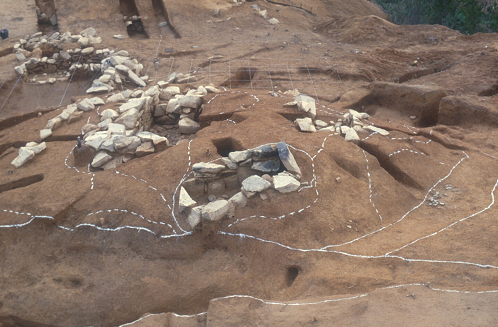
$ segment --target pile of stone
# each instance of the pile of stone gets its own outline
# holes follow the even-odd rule
[[[221,158],[223,164],[207,163],[197,163],[193,165],[194,178],[185,181],[180,189],[179,204],[179,212],[186,212],[188,224],[193,228],[201,222],[201,218],[211,221],[217,221],[226,216],[233,216],[236,207],[246,205],[248,199],[259,193],[262,200],[267,198],[265,191],[271,188],[281,193],[288,193],[298,190],[300,186],[301,171],[292,153],[286,143],[282,141],[274,145],[264,145],[251,150],[233,151],[226,157]],[[197,205],[206,201],[210,201],[204,205]],[[228,194],[235,194],[229,198]]]
[[[292,91],[287,91],[283,93],[286,95],[294,95],[295,97],[294,101],[284,104],[284,106],[288,106],[292,107],[296,106],[299,111],[306,113],[306,115],[312,119],[315,119],[316,115],[316,106],[315,99],[309,96],[304,94],[300,94],[298,90],[296,89]]]
[[[149,77],[146,75],[140,77],[144,66],[135,59],[131,59],[127,51],[122,50],[115,53],[110,53],[110,55],[101,60],[100,67],[102,74],[99,78],[94,80],[92,86],[86,91],[88,94],[93,93],[109,92],[125,84],[128,84],[135,87],[145,87]]]
[[[108,102],[113,102],[117,99],[125,99],[125,96],[129,96],[128,100],[121,105],[116,110],[112,109],[105,109],[100,115],[100,121],[97,125],[93,124],[87,124],[82,128],[83,136],[83,145],[92,148],[96,153],[94,159],[91,164],[94,168],[102,168],[106,169],[113,168],[121,163],[126,161],[135,156],[139,157],[166,149],[169,145],[168,139],[147,131],[152,123],[152,112],[154,107],[159,101],[159,89],[156,85],[145,91],[140,90],[133,91],[127,90],[109,97]],[[83,100],[77,104],[77,108],[85,108],[85,110],[92,110],[93,98]]]
[[[389,132],[381,128],[372,125],[368,125],[362,122],[370,117],[367,113],[360,113],[352,109],[349,109],[349,113],[344,114],[337,122],[331,121],[328,123],[321,120],[316,120],[314,121],[308,117],[300,119],[296,119],[295,123],[299,131],[312,133],[317,131],[336,132],[343,136],[346,141],[355,142],[360,140],[358,133],[359,134],[369,134],[375,132],[385,136],[389,135]]]
[[[35,142],[30,142],[25,145],[25,146],[20,148],[19,151],[18,155],[11,163],[15,168],[19,168],[20,167],[30,160],[34,158],[34,156],[46,149],[46,145],[45,142],[43,142],[39,144]]]
[[[355,142],[360,140],[358,134],[367,134],[375,132],[385,136],[389,135],[389,132],[381,128],[371,125],[366,124],[363,122],[371,117],[366,113],[361,113],[349,108],[349,112],[344,114],[337,122],[331,121],[327,122],[320,120],[315,120],[316,116],[316,106],[315,99],[304,94],[300,94],[296,95],[297,90],[284,92],[288,95],[295,95],[294,101],[284,104],[284,106],[296,106],[298,111],[305,112],[308,117],[295,119],[295,122],[297,129],[302,132],[312,133],[317,131],[336,132],[344,136],[345,140],[348,141]]]
[[[83,112],[92,111],[96,106],[104,104],[104,101],[98,97],[85,99],[77,104],[71,104],[66,107],[59,115],[49,120],[48,121],[44,129],[40,130],[40,140],[43,140],[48,137],[52,135],[53,130],[57,129],[61,126],[64,121],[70,124],[82,118]]]
[[[265,10],[261,10],[261,8],[256,4],[252,4],[251,7],[252,8],[255,10],[258,15],[262,16],[265,20],[272,25],[275,25],[279,23],[278,19],[274,18],[270,18],[269,20],[268,12],[265,8]]]
[[[30,36],[27,35],[13,46],[19,61],[25,61],[20,65],[15,67],[16,72],[20,75],[31,73],[62,74],[68,76],[75,70],[79,73],[94,73],[100,70],[100,64],[101,60],[109,56],[112,51],[108,49],[95,50],[94,45],[102,44],[102,39],[96,36],[96,31],[92,28],[87,28],[78,35],[73,35],[69,32],[63,33],[56,32],[49,36],[38,32]],[[63,50],[64,43],[77,43],[78,45],[73,49]],[[51,53],[51,57],[43,56],[43,53]]]
[[[164,125],[174,125],[178,124],[180,134],[194,134],[200,129],[200,125],[197,121],[203,101],[203,98],[209,93],[218,93],[220,91],[211,85],[205,87],[200,85],[197,89],[190,89],[185,94],[181,94],[180,88],[177,86],[167,86],[166,82],[159,82],[158,85],[166,86],[159,94],[160,103],[155,106],[154,113],[154,120],[157,124]]]
[[[145,131],[132,135],[126,132],[125,126],[120,124],[110,123],[106,131],[101,131],[94,130],[89,132],[89,136],[85,137],[84,141],[82,146],[91,151],[93,150],[95,154],[91,162],[91,166],[95,168],[110,169],[114,169],[123,162],[127,162],[134,157],[142,157],[146,155],[165,150],[169,145],[167,138]]]
[[[170,84],[182,84],[198,82],[196,81],[198,80],[196,76],[189,73],[172,73],[169,77],[167,82]]]

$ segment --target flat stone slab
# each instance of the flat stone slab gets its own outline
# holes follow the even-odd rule
[[[221,220],[224,216],[226,216],[229,211],[229,203],[227,200],[221,199],[222,200],[217,200],[210,203],[202,207],[202,218],[212,221],[217,221]]]
[[[295,191],[300,187],[300,182],[294,178],[284,173],[281,173],[273,177],[274,188],[281,193],[287,193]]]
[[[242,183],[242,187],[248,192],[261,192],[271,187],[271,183],[270,183],[261,177],[257,175],[252,175],[244,180]]]
[[[287,170],[288,171],[292,173],[297,175],[301,175],[301,171],[293,155],[290,151],[287,144],[283,141],[282,141],[276,144],[276,146],[278,151],[279,157],[281,161]]]
[[[187,208],[195,206],[197,203],[197,202],[193,200],[183,186],[180,188],[179,201],[179,211],[182,212],[186,210]]]

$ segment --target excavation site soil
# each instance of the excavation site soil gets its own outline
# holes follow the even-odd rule
[[[442,26],[396,26],[375,4],[362,0],[263,1],[201,0],[125,0],[81,1],[3,0],[0,16],[10,36],[0,42],[0,327],[29,326],[496,326],[498,322],[498,208],[495,202],[498,182],[498,34],[464,35]]]

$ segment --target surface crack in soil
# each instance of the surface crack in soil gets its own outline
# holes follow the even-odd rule
[[[274,50],[278,49],[278,47],[269,47],[265,46],[265,47],[259,49],[251,52],[246,53],[242,55],[236,57],[233,59],[242,59],[248,56],[252,56],[256,54],[267,52],[270,52]]]
[[[378,146],[366,143],[367,142],[361,142],[359,146],[364,150],[376,158],[383,169],[397,181],[403,185],[414,188],[418,190],[423,190],[423,187],[412,178],[399,167],[390,160],[389,155],[379,150]]]
[[[44,180],[44,174],[42,173],[25,177],[21,178],[17,180],[5,183],[0,185],[0,193],[2,193],[11,190],[28,186],[39,182]]]
[[[13,47],[9,47],[7,48],[6,48],[2,50],[0,50],[0,57],[3,57],[8,55],[12,53],[13,53],[14,50]]]
[[[17,142],[13,142],[4,144],[0,144],[0,155],[2,154],[9,149],[12,148],[12,147],[17,149],[21,147],[26,145],[29,142],[21,141],[15,141]]]
[[[423,69],[418,70],[406,73],[394,79],[393,82],[400,83],[402,83],[420,78],[426,76],[436,74],[447,70],[451,68],[453,65],[446,65],[448,66],[440,67],[434,67]]]
[[[28,120],[39,117],[40,114],[44,114],[49,113],[59,108],[51,108],[49,109],[39,110],[20,115],[15,116],[6,118],[0,121],[0,131],[17,125]]]

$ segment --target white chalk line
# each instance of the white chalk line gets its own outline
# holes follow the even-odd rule
[[[373,194],[372,189],[372,184],[370,171],[368,158],[367,158],[365,150],[362,150],[366,161],[367,173],[368,178],[369,194],[369,200],[379,217],[382,222],[383,220],[383,219],[372,198]]]
[[[164,313],[148,314],[138,319],[131,322],[120,325],[117,327],[123,327],[131,325],[146,319],[150,317],[157,316],[169,313],[167,312],[162,312]],[[174,316],[182,318],[191,318],[196,317],[207,314],[209,312],[205,311],[207,312],[202,312],[197,314],[189,315],[182,315],[170,312],[174,315]]]
[[[400,150],[399,150],[392,153],[388,155],[388,157],[392,157],[394,155],[401,154],[399,153],[405,152],[409,152],[417,155],[421,155],[425,156],[430,159],[442,165],[448,165],[444,163],[435,159],[428,155],[424,153],[417,151],[405,148]]]
[[[271,301],[265,300],[254,296],[241,294],[224,296],[212,299],[213,302],[227,299],[244,298],[252,299],[267,305],[290,306],[302,306],[317,305],[336,302],[347,301],[363,298],[372,294],[370,293],[363,293],[353,296],[338,298],[333,298],[319,301],[309,302],[297,302],[287,301],[289,302]],[[449,289],[436,288],[426,283],[411,283],[407,284],[401,284],[378,288],[375,290],[386,290],[407,287],[422,286],[436,292],[456,293],[465,294],[489,294],[498,293],[498,290],[478,291],[464,291]],[[119,327],[125,327],[154,316],[166,314],[169,312],[162,312],[164,313],[148,314],[138,319],[128,323],[117,326]],[[192,318],[208,314],[208,310],[197,314],[189,315],[182,315],[170,313],[177,317]]]
[[[480,264],[461,261],[453,261],[418,259],[413,259],[396,256],[390,254],[398,251],[421,240],[434,236],[460,222],[477,215],[489,209],[494,203],[494,192],[498,184],[498,180],[491,193],[492,199],[492,203],[487,207],[467,217],[461,219],[436,232],[418,239],[409,243],[402,247],[387,253],[382,256],[373,256],[357,255],[339,251],[331,251],[327,248],[348,244],[378,232],[403,220],[409,214],[422,205],[425,201],[429,193],[439,184],[451,175],[454,170],[461,162],[470,157],[463,151],[466,157],[462,158],[453,166],[448,175],[441,179],[429,190],[421,204],[416,206],[410,210],[397,221],[371,233],[342,244],[335,245],[331,245],[318,249],[300,249],[288,246],[274,241],[266,240],[254,236],[243,234],[235,234],[219,231],[220,235],[236,236],[242,238],[250,238],[264,242],[274,244],[292,250],[307,252],[315,251],[320,252],[337,253],[349,256],[361,258],[395,258],[407,261],[414,262],[445,263],[471,265],[486,268],[493,268],[498,269],[498,266]],[[139,231],[146,231],[155,235],[157,234],[146,228],[133,226],[123,226],[116,228],[104,228],[91,224],[79,224],[73,229],[62,226],[57,226],[65,230],[72,231],[78,228],[87,226],[95,228],[102,231],[119,231],[125,229],[135,229]],[[34,216],[29,213],[22,213],[10,210],[3,209],[2,212],[9,212],[21,215],[25,215],[33,217],[28,222],[20,224],[8,225],[0,225],[0,228],[14,228],[23,227],[27,225],[37,218],[54,219],[52,216]],[[363,294],[358,296],[341,299],[337,299],[308,303],[296,303],[292,305],[304,305],[351,299],[366,296],[369,294]],[[163,235],[161,238],[180,237],[191,234],[193,232],[185,232],[178,223],[175,216],[175,221],[184,234]],[[498,292],[494,291],[472,292],[466,291],[433,289],[434,290],[465,293],[479,293]],[[312,157],[305,151],[291,147],[296,150],[304,152],[312,161],[324,149],[320,149],[316,155]],[[273,304],[290,305],[285,303],[260,300],[266,303]],[[67,159],[73,150],[70,153],[66,158],[65,163],[68,168],[74,169],[78,172],[85,173],[80,171],[75,167],[70,167],[67,163]],[[190,140],[188,149],[189,159],[189,165],[188,171],[191,165],[190,150]],[[313,163],[313,180],[316,188],[316,177]],[[335,133],[326,137],[321,145],[323,147],[327,138],[332,135],[338,135]],[[186,173],[179,186],[189,174]],[[400,287],[405,285],[391,286],[386,288]],[[427,142],[415,141],[421,143],[428,144],[431,140]],[[369,189],[371,193],[371,181],[369,181]],[[484,154],[496,159],[495,157],[483,152]],[[228,297],[240,297],[237,294]],[[410,127],[406,126],[411,131],[416,134]],[[377,133],[372,133],[365,139]],[[173,212],[175,198],[173,197]],[[134,213],[144,219],[144,216]],[[423,284],[410,284],[413,285],[425,285]],[[92,178],[92,190],[93,188],[93,176]],[[244,295],[239,295],[242,297],[247,297]],[[166,202],[164,198],[161,193],[162,198]],[[135,180],[137,177],[132,176]],[[144,179],[139,180],[146,182]],[[121,209],[112,209],[115,210],[123,210]]]
[[[409,243],[399,248],[392,251],[386,253],[386,255],[399,251],[422,240],[429,238],[438,234],[444,231],[461,222],[480,214],[488,210],[493,206],[495,202],[495,198],[494,193],[498,185],[498,180],[497,180],[491,192],[491,196],[492,200],[490,204],[486,207],[482,209],[481,210],[461,219],[456,221],[449,225],[433,233],[420,238]]]
[[[407,216],[420,207],[425,203],[431,191],[437,187],[441,183],[445,180],[450,177],[454,170],[460,165],[463,160],[471,158],[463,151],[462,152],[466,156],[462,158],[450,169],[448,174],[436,182],[428,191],[421,202],[417,205],[404,214],[401,218],[394,222],[380,228],[372,232],[368,233],[349,241],[340,244],[332,245],[327,246],[322,249],[325,249],[331,247],[337,247],[349,244],[364,238],[375,234],[404,220]]]

